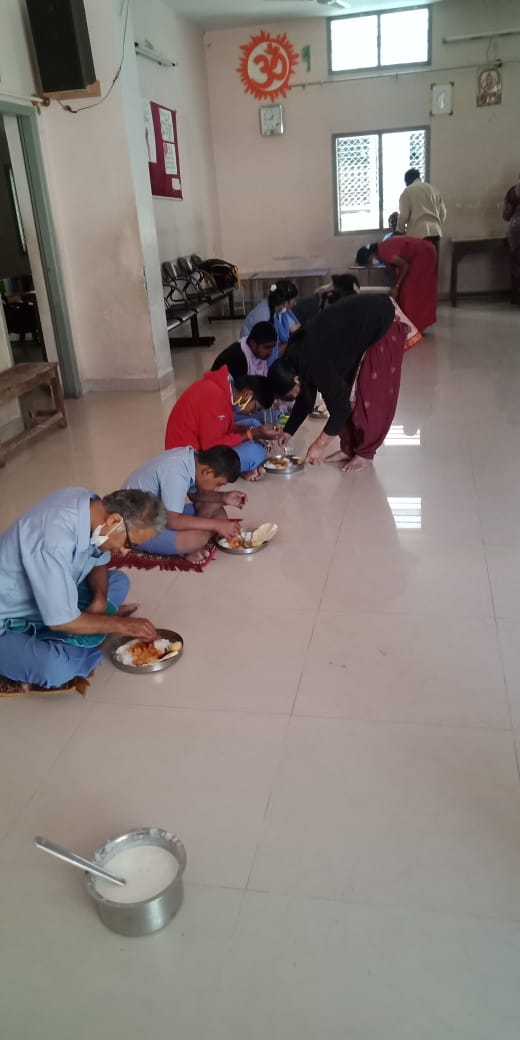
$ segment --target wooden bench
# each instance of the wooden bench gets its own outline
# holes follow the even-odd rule
[[[55,426],[63,428],[67,425],[63,394],[59,377],[57,362],[45,362],[43,363],[25,363],[15,366],[0,373],[0,407],[18,398],[24,424],[24,430],[15,436],[4,442],[0,442],[0,466],[4,466],[7,458],[20,447],[40,437]],[[54,405],[49,409],[42,409],[34,398],[34,393],[38,388],[50,386]]]

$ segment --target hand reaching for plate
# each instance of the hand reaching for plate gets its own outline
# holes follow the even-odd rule
[[[148,619],[132,617],[117,617],[118,624],[117,631],[132,638],[142,639],[151,642],[157,638],[158,634],[155,627]]]
[[[237,518],[233,519],[216,518],[214,521],[214,525],[215,533],[221,538],[228,539],[239,536],[241,532],[241,520]]]

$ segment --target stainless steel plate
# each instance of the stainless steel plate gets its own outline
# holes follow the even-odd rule
[[[252,546],[245,548],[234,549],[229,547],[226,539],[218,539],[216,544],[219,549],[224,552],[233,555],[238,555],[240,556],[253,554],[266,548],[269,543],[265,542],[259,546]],[[247,531],[242,531],[242,535],[246,537],[250,535],[253,532]]]
[[[136,666],[125,664],[118,659],[116,652],[120,646],[131,641],[128,636],[117,637],[111,644],[109,654],[112,663],[120,670],[133,674],[145,674],[164,670],[176,663],[182,654],[184,643],[180,634],[172,630],[157,628],[158,637],[168,639],[172,642],[180,642],[182,645],[182,649],[172,656],[162,660],[156,661],[146,665]]]
[[[269,457],[263,463],[266,472],[273,475],[277,475],[285,477],[289,477],[304,470],[305,466],[305,459],[292,455],[278,455]],[[272,465],[271,460],[283,460],[288,462],[288,465],[283,467]]]

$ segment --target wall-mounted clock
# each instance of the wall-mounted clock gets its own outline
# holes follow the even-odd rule
[[[284,113],[282,104],[262,105],[259,110],[260,126],[260,131],[263,136],[283,135],[284,131]]]

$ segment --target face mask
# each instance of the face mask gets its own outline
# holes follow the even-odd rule
[[[92,533],[90,539],[90,543],[96,548],[100,548],[109,538],[115,531],[122,529],[123,525],[123,521],[121,521],[109,534],[101,535],[101,530],[105,525],[103,524],[96,527]]]
[[[240,413],[244,414],[252,401],[252,397],[250,396],[241,404],[241,399],[237,400],[236,404]]]

